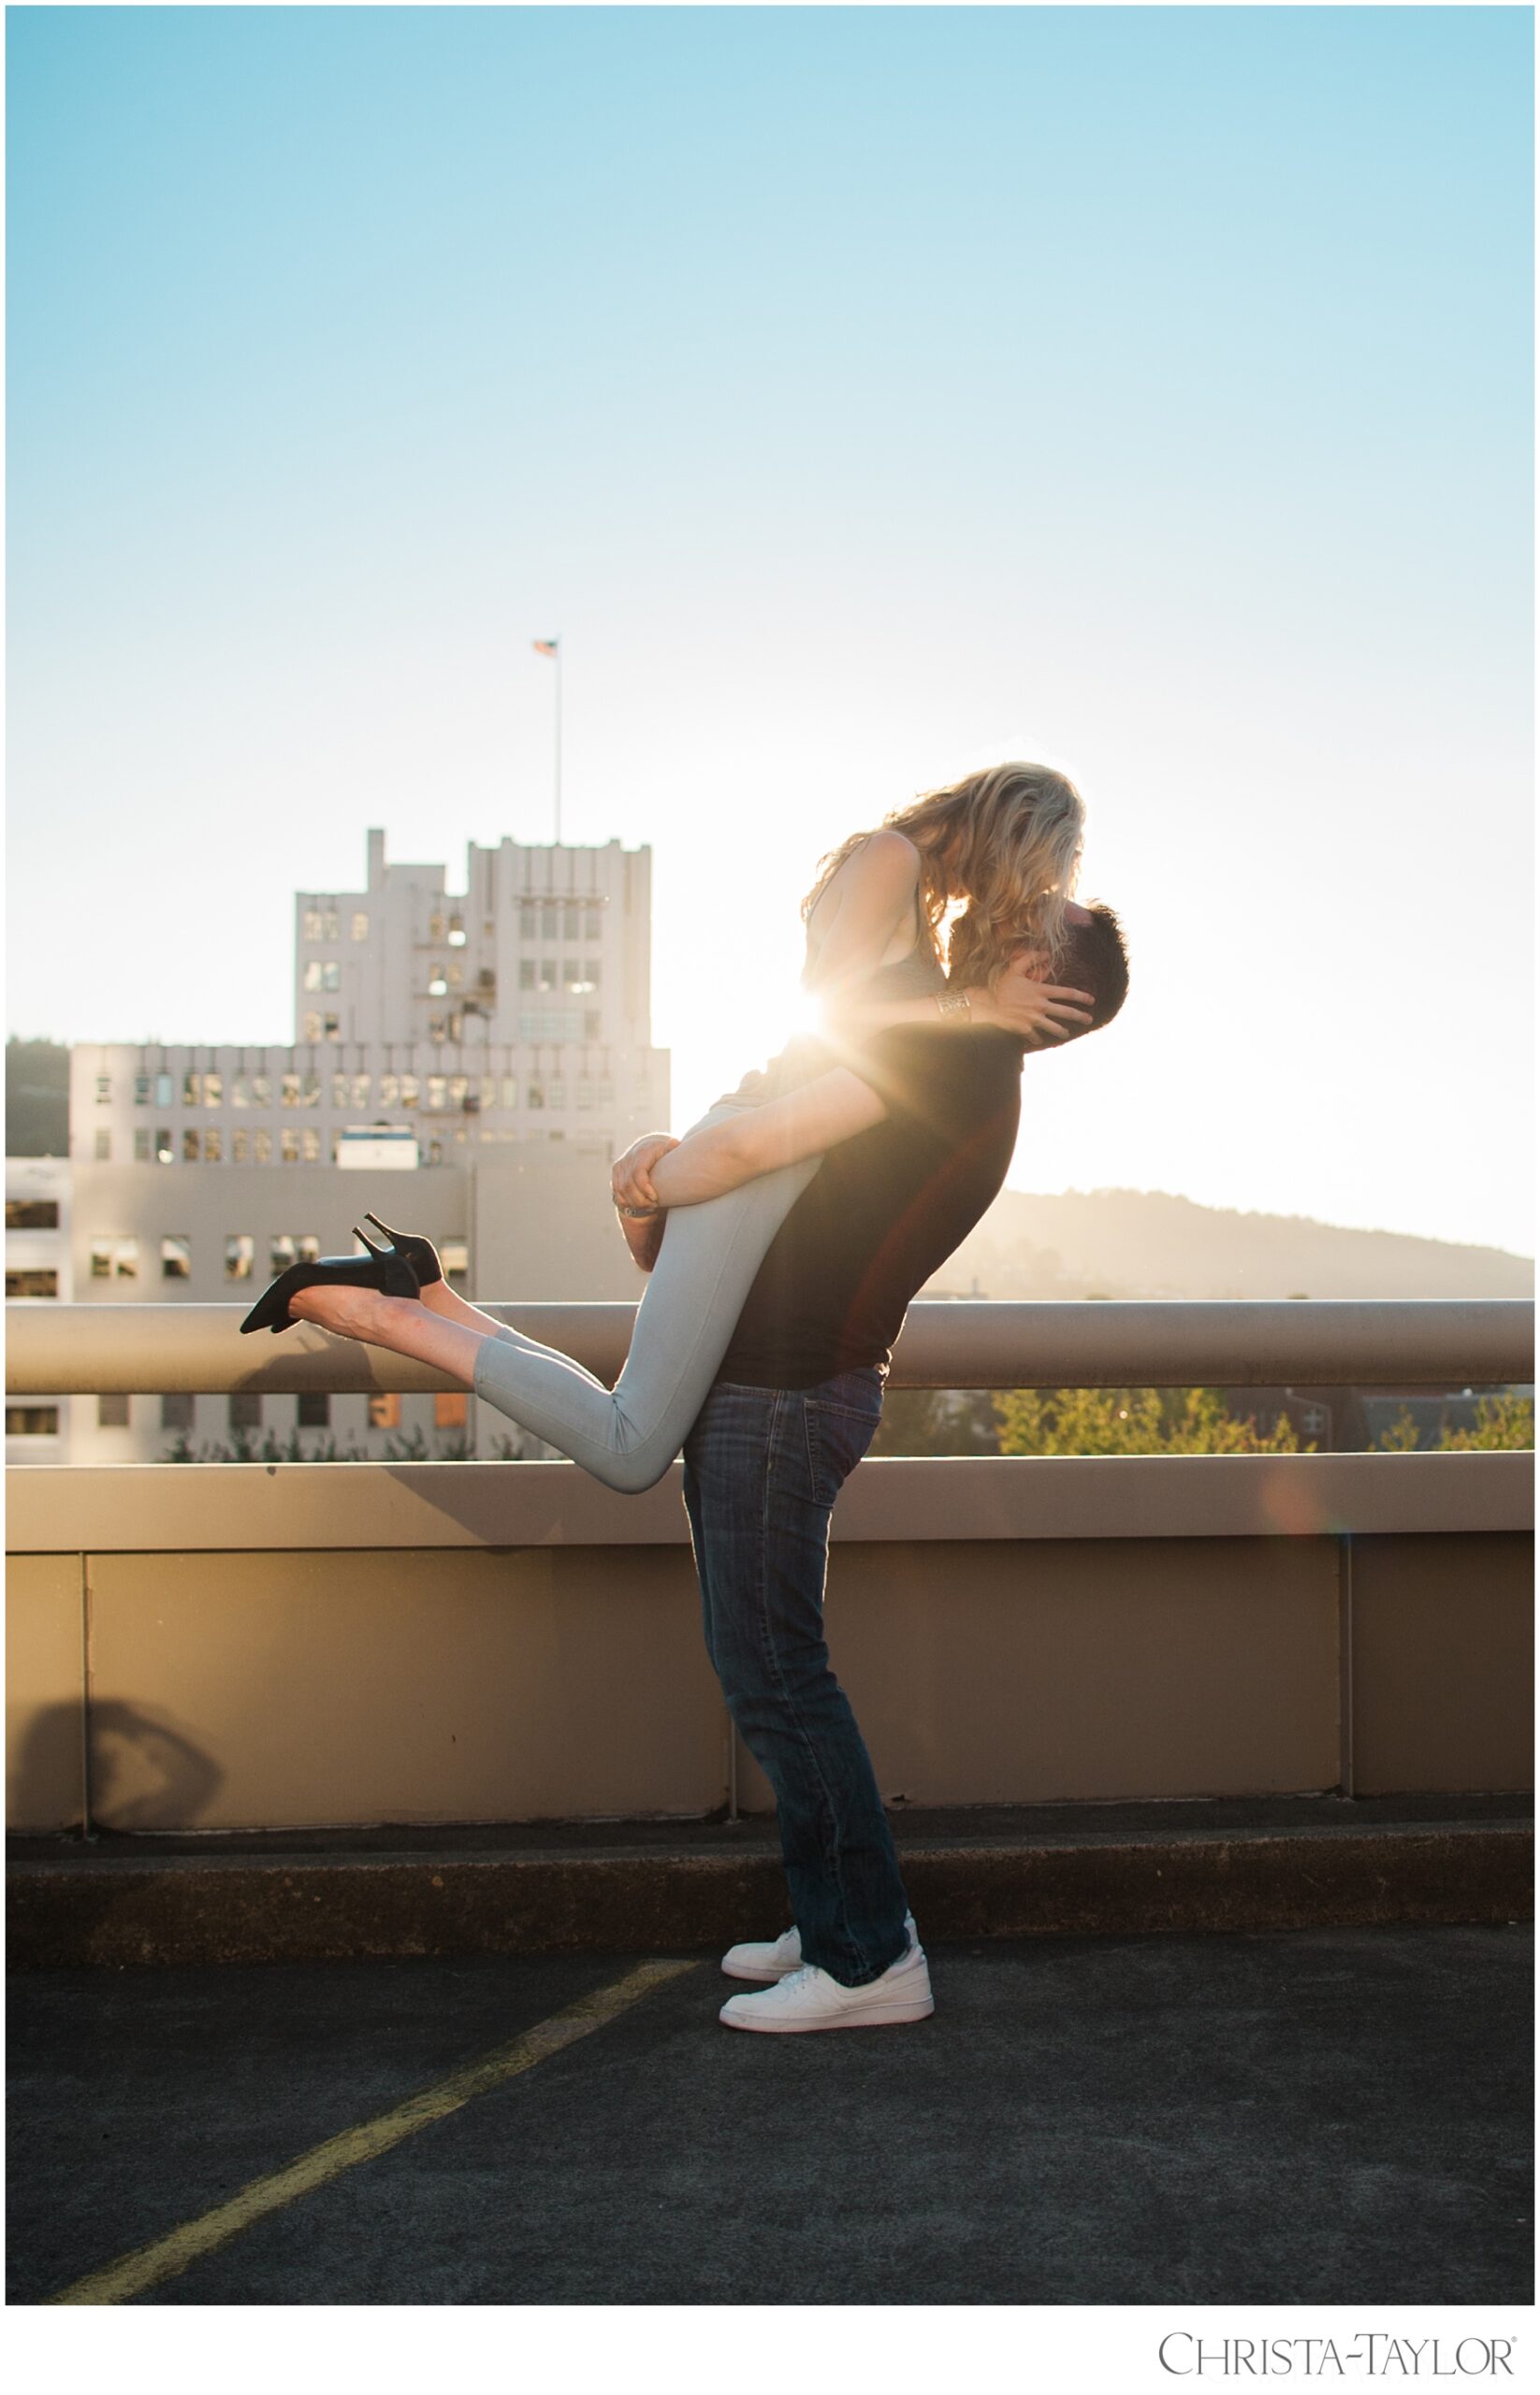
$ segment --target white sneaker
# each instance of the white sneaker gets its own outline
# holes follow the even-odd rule
[[[935,2009],[924,1952],[917,1944],[878,1979],[858,1988],[847,1988],[816,1966],[803,1966],[760,1994],[731,1996],[720,2009],[719,2020],[735,2028],[759,2032],[790,2033],[912,2023],[932,2015]]]
[[[746,1942],[734,1945],[722,1958],[720,1967],[724,1974],[734,1978],[762,1983],[777,1981],[801,1967],[803,1959],[799,1929],[793,1926],[774,1941]],[[905,1924],[911,1950],[919,1944],[913,1915],[906,1913]]]

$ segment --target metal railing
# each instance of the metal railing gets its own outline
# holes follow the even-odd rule
[[[1528,1382],[1533,1377],[1533,1304],[1526,1300],[1305,1300],[995,1301],[922,1300],[912,1305],[894,1352],[892,1386],[988,1387],[1380,1385],[1453,1388]],[[7,1305],[7,1390],[14,1394],[407,1392],[450,1389],[459,1385],[426,1367],[304,1324],[281,1339],[240,1336],[245,1305],[123,1301],[103,1304]],[[602,1377],[612,1380],[623,1364],[636,1311],[629,1304],[488,1304],[485,1310],[527,1336],[557,1347]]]

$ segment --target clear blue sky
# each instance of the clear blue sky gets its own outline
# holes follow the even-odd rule
[[[1123,907],[1136,952],[1135,997],[1106,1038],[1030,1066],[1019,1186],[1126,1186],[1529,1249],[1530,14],[1508,8],[364,8],[8,10],[11,1027],[58,1038],[287,1038],[291,890],[357,883],[366,825],[459,875],[465,840],[547,833],[550,682],[529,640],[559,631],[567,647],[567,832],[655,847],[657,1036],[674,1048],[677,1128],[763,1046],[796,953],[795,904],[821,850],[924,787],[1002,755],[1048,755],[1081,781],[1094,821],[1085,888]]]

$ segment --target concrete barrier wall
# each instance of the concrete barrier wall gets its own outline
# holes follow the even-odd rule
[[[770,1792],[733,1737],[701,1645],[698,1599],[675,1477],[639,1501],[610,1496],[566,1464],[19,1470],[11,1481],[7,1821],[17,1830],[72,1826],[159,1830],[706,1814],[729,1800],[766,1810]],[[837,1511],[827,1613],[835,1665],[864,1720],[885,1795],[926,1806],[1274,1793],[1518,1790],[1531,1786],[1531,1458],[1429,1456],[867,1461]]]

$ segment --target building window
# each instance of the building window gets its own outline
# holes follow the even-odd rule
[[[223,1133],[220,1126],[208,1126],[204,1133],[204,1159],[207,1164],[223,1161]]]
[[[110,1076],[99,1075],[95,1077],[95,1102],[99,1105],[111,1103],[111,1084]]]
[[[531,1079],[527,1085],[527,1106],[531,1110],[543,1110],[545,1103],[543,1084],[537,1080]]]
[[[549,1109],[557,1110],[564,1110],[566,1105],[566,1083],[561,1078],[554,1078],[547,1085],[547,1096],[546,1102]]]
[[[451,1280],[465,1280],[469,1270],[469,1251],[467,1242],[450,1241],[443,1243],[440,1250],[442,1265],[446,1277]]]
[[[252,1234],[233,1234],[226,1236],[225,1249],[225,1277],[230,1281],[248,1281],[253,1277],[254,1259],[254,1240]]]
[[[108,1393],[97,1396],[97,1429],[118,1428],[124,1429],[130,1427],[130,1400],[127,1393]]]
[[[517,1103],[517,1081],[516,1077],[504,1076],[501,1081],[501,1104],[504,1109],[512,1110],[516,1108]]]
[[[331,1104],[335,1109],[346,1110],[350,1101],[350,1080],[346,1073],[333,1072],[331,1079]]]
[[[109,1130],[103,1128],[97,1128],[94,1134],[94,1160],[98,1163],[107,1163],[110,1161],[111,1148],[111,1136]]]
[[[58,1436],[60,1410],[55,1406],[41,1406],[7,1405],[6,1409],[6,1437]]]
[[[269,1274],[275,1277],[294,1265],[298,1259],[294,1239],[290,1234],[272,1235],[269,1245]]]
[[[369,915],[363,912],[354,912],[351,919],[351,937],[354,942],[361,942],[367,939],[369,932]]]
[[[400,1087],[399,1077],[386,1072],[381,1076],[380,1088],[380,1103],[383,1108],[394,1108],[400,1103]]]
[[[443,941],[445,932],[445,918],[443,912],[435,912],[429,917],[428,935],[430,941]]]
[[[165,1235],[161,1242],[162,1276],[164,1280],[186,1280],[191,1278],[191,1241],[188,1235]]]
[[[520,939],[532,940],[538,938],[541,933],[541,913],[539,907],[532,903],[525,902],[520,905],[519,913]]]
[[[600,907],[589,906],[585,909],[583,934],[585,940],[592,942],[601,938],[603,932],[603,916]]]
[[[367,1109],[370,1102],[370,1075],[365,1072],[356,1074],[353,1077],[351,1103],[354,1108],[359,1110]]]
[[[151,1077],[146,1074],[138,1074],[134,1080],[134,1101],[136,1105],[148,1105],[151,1101]]]
[[[270,1130],[259,1126],[253,1135],[254,1163],[264,1165],[270,1163],[272,1151],[272,1136]]]
[[[521,958],[519,962],[518,974],[518,989],[523,992],[533,992],[536,987],[536,965],[533,958]]]
[[[140,1126],[134,1131],[134,1159],[136,1163],[149,1163],[152,1157],[151,1143],[151,1134],[148,1128]]]
[[[90,1247],[90,1276],[94,1279],[110,1279],[112,1272],[112,1241],[109,1240],[92,1240]]]
[[[281,1105],[284,1108],[294,1108],[299,1104],[300,1079],[297,1071],[285,1071],[281,1078]]]
[[[400,1426],[400,1396],[398,1391],[370,1395],[368,1401],[368,1422],[370,1429],[395,1430]]]
[[[428,994],[432,997],[442,997],[447,994],[447,980],[443,969],[435,967],[430,974],[428,985]]]
[[[59,1226],[59,1209],[57,1200],[38,1199],[7,1199],[6,1205],[6,1228],[9,1230],[57,1229]]]
[[[248,1108],[252,1102],[252,1087],[249,1075],[238,1075],[232,1082],[231,1104],[238,1108]]]
[[[428,1038],[430,1044],[443,1045],[447,1038],[448,1022],[444,1015],[429,1016],[428,1023]]]
[[[426,1104],[428,1110],[443,1110],[445,1103],[446,1084],[444,1077],[431,1074],[427,1081]]]
[[[169,1072],[162,1071],[155,1076],[154,1101],[158,1109],[166,1109],[173,1104],[173,1079]]]
[[[448,944],[452,947],[464,947],[467,937],[462,917],[458,914],[452,914],[449,919],[447,936]]]
[[[321,1154],[320,1131],[308,1125],[300,1134],[301,1149],[301,1161],[308,1163],[319,1163]]]
[[[301,1107],[312,1107],[319,1103],[321,1093],[321,1081],[319,1074],[310,1070],[301,1077],[298,1103]]]
[[[90,1241],[90,1276],[94,1279],[136,1279],[138,1275],[138,1241],[133,1238],[97,1237]]]
[[[314,1011],[307,1011],[302,1015],[300,1035],[303,1041],[310,1043],[317,1042],[321,1037],[321,1015]]]
[[[339,916],[336,908],[312,908],[304,910],[302,935],[305,940],[312,942],[334,942],[338,937]]]
[[[191,1431],[194,1427],[194,1395],[184,1392],[163,1393],[160,1401],[160,1426],[162,1430]]]
[[[173,1133],[167,1125],[157,1128],[155,1136],[155,1161],[161,1165],[171,1165],[174,1161]]]
[[[464,1075],[450,1076],[448,1086],[448,1103],[453,1108],[464,1108],[470,1096],[470,1085],[468,1077]]]
[[[58,1274],[55,1269],[34,1268],[7,1270],[6,1275],[6,1295],[7,1299],[58,1299]]]
[[[223,1079],[221,1074],[214,1072],[205,1073],[203,1081],[203,1101],[205,1106],[211,1108],[220,1106],[223,1102]]]
[[[580,936],[580,909],[575,904],[567,904],[562,910],[562,936],[569,941],[577,939]]]
[[[251,1135],[245,1127],[237,1127],[231,1133],[231,1161],[236,1164],[244,1165],[250,1161]]]
[[[589,1079],[579,1079],[575,1085],[575,1103],[578,1110],[588,1110],[592,1109],[594,1101],[594,1084]]]
[[[464,1428],[467,1421],[467,1398],[465,1393],[441,1392],[434,1395],[434,1424],[437,1429]]]
[[[199,1135],[196,1129],[188,1128],[183,1131],[182,1139],[182,1160],[187,1163],[196,1163],[199,1159]]]
[[[299,1161],[299,1135],[298,1130],[285,1128],[281,1132],[281,1161],[287,1163]]]
[[[417,1078],[411,1074],[402,1074],[400,1080],[400,1104],[402,1110],[414,1110],[418,1107],[419,1086]]]
[[[260,1108],[269,1107],[271,1103],[271,1083],[270,1077],[266,1075],[254,1075],[253,1080],[253,1103]]]
[[[262,1427],[262,1400],[259,1392],[237,1391],[230,1394],[228,1403],[228,1427],[232,1432],[254,1430]]]
[[[330,1426],[329,1394],[323,1391],[300,1393],[298,1398],[297,1412],[297,1427],[300,1429],[325,1429]]]
[[[196,1071],[189,1071],[183,1074],[182,1086],[182,1102],[184,1106],[196,1107],[200,1102],[200,1076]]]

